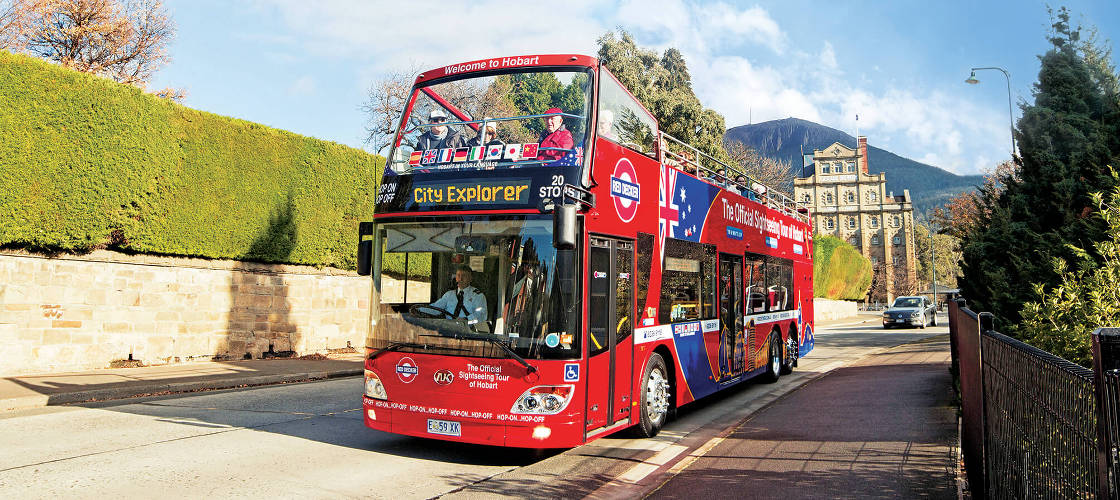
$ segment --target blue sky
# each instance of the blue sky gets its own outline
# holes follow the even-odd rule
[[[365,116],[360,110],[369,85],[388,72],[420,70],[489,57],[545,53],[596,53],[598,37],[621,26],[632,33],[640,45],[660,51],[675,46],[686,56],[696,93],[704,104],[725,115],[728,127],[788,117],[804,118],[854,134],[857,128],[875,146],[961,174],[980,173],[1009,157],[1010,139],[1006,83],[997,71],[978,72],[979,85],[965,85],[971,66],[1000,66],[1010,71],[1016,120],[1019,102],[1029,101],[1050,22],[1044,1],[867,1],[695,2],[683,0],[530,2],[400,2],[324,0],[165,0],[179,31],[169,50],[174,60],[151,83],[152,88],[171,86],[188,90],[187,106],[363,148]],[[1097,26],[1103,38],[1120,39],[1120,1],[1065,1],[1077,23]]]

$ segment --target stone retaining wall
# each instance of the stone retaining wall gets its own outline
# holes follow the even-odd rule
[[[226,358],[260,357],[262,352],[291,350],[303,355],[351,346],[362,350],[368,317],[370,281],[353,273],[334,269],[146,256],[130,256],[108,251],[96,251],[88,255],[51,258],[23,253],[0,253],[0,375],[106,368],[114,361],[132,358],[149,365]]]
[[[858,302],[852,301],[848,301],[834,300],[822,298],[814,298],[814,319],[818,321],[840,319],[857,316],[858,312]]]

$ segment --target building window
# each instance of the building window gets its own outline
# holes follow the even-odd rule
[[[829,174],[830,172],[830,168],[828,163],[822,163],[821,166],[821,173],[824,174]]]
[[[854,217],[848,217],[847,222],[848,229],[855,229],[857,225],[856,218]]]
[[[869,219],[869,226],[872,228],[878,228],[879,224],[878,218],[872,215]]]
[[[894,236],[892,240],[893,244],[897,246],[902,244],[901,239],[901,238],[897,236]]]
[[[854,193],[850,192],[846,192],[845,199],[847,203],[854,203],[855,201]]]
[[[900,219],[898,215],[894,215],[892,218],[892,223],[893,227],[897,227],[896,228],[900,226]]]
[[[831,194],[830,192],[825,194],[825,204],[830,205],[834,204],[834,199],[832,193]]]
[[[856,170],[855,163],[854,161],[851,161],[847,162],[847,172],[850,173],[854,173]]]
[[[811,201],[811,195],[807,193],[804,193],[802,197],[802,202],[805,203],[810,203]]]
[[[859,246],[859,240],[857,236],[852,236],[849,241],[851,245],[858,248]]]
[[[831,217],[825,219],[825,226],[827,230],[834,230],[835,228],[835,221]]]
[[[841,162],[835,162],[833,165],[833,172],[836,173],[843,173],[843,167]]]
[[[874,256],[873,255],[870,259],[872,264],[878,264],[879,260],[878,257]]]
[[[880,240],[878,235],[873,235],[871,238],[871,244],[874,245],[878,245],[880,244]]]
[[[877,193],[874,191],[869,191],[867,197],[867,199],[871,202],[877,202]]]

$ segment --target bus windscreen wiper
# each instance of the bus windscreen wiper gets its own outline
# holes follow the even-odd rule
[[[440,332],[440,336],[458,339],[477,340],[481,340],[486,341],[500,348],[512,358],[524,366],[529,374],[537,372],[537,368],[529,364],[526,360],[511,349],[504,343],[492,336],[454,332]]]
[[[367,359],[371,360],[385,353],[398,350],[403,347],[417,348],[422,349],[438,349],[454,351],[466,351],[466,349],[462,349],[449,347],[435,346],[430,346],[426,344],[422,344],[409,342],[394,342],[384,348],[378,350],[369,355]]]

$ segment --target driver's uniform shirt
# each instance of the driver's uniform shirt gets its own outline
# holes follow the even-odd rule
[[[458,301],[458,293],[461,289],[457,288],[448,291],[436,301],[430,305],[439,308],[453,314],[455,318],[465,318],[470,321],[485,322],[487,319],[486,298],[478,289],[472,286],[468,286],[467,288],[462,290],[463,294],[463,309],[456,312]]]

